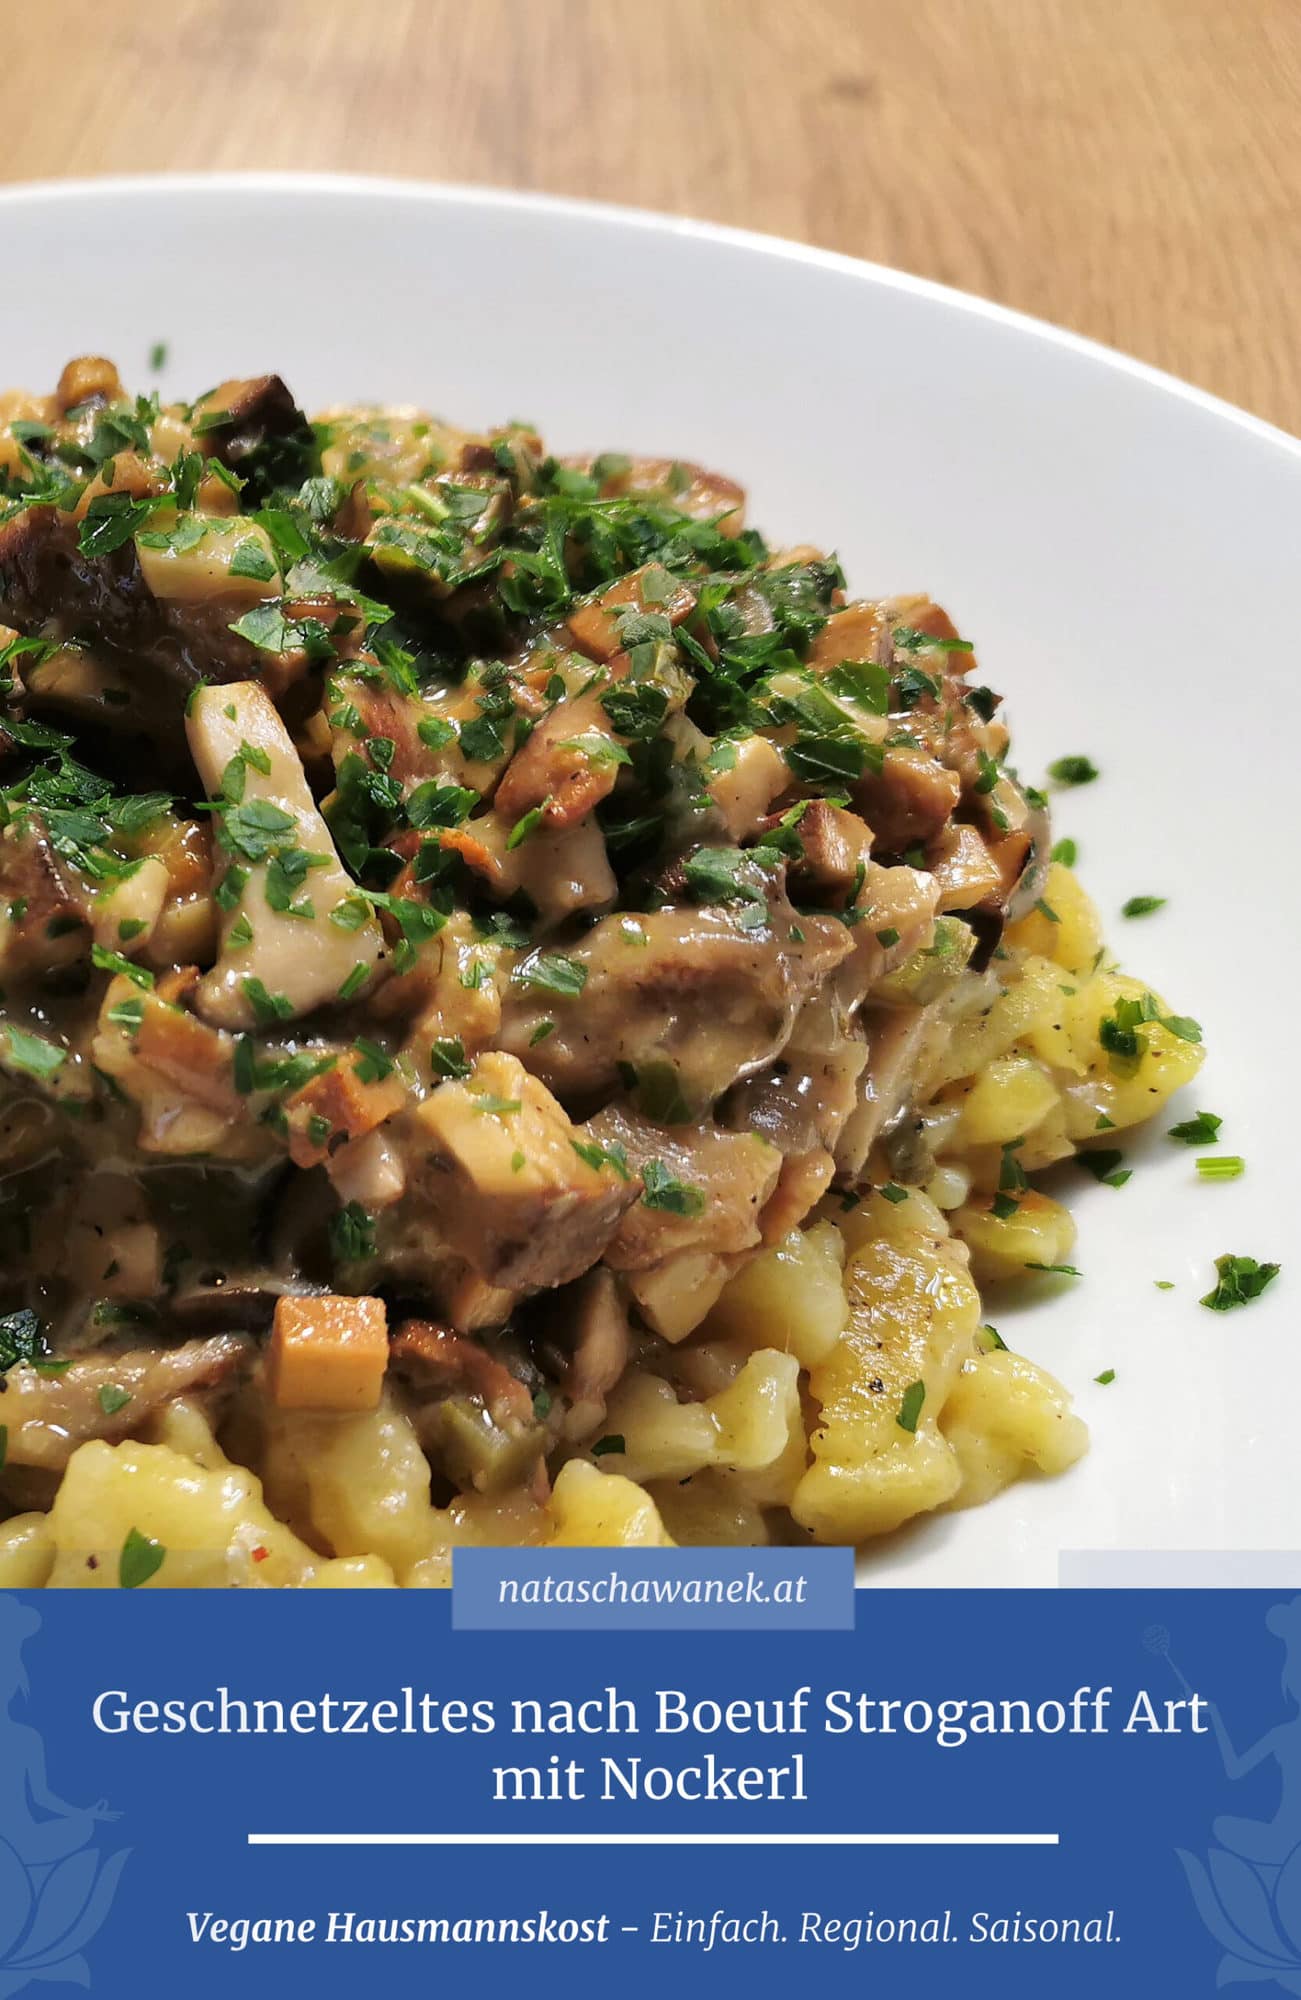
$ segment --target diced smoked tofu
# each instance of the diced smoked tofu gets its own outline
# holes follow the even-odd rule
[[[281,1297],[277,1302],[267,1360],[267,1382],[271,1399],[279,1408],[361,1413],[378,1407],[388,1360],[387,1311],[382,1299],[326,1295],[315,1297]]]

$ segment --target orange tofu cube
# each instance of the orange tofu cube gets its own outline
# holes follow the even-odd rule
[[[267,1381],[271,1399],[279,1408],[345,1412],[365,1412],[377,1408],[388,1363],[387,1311],[379,1298],[326,1295],[313,1297],[282,1297],[277,1301],[267,1359]]]

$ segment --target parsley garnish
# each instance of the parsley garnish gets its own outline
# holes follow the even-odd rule
[[[542,821],[545,808],[544,804],[539,804],[530,809],[519,818],[511,828],[506,841],[506,851],[514,851],[523,843]]]
[[[95,944],[91,951],[92,963],[95,968],[126,978],[143,989],[150,990],[155,986],[154,975],[147,969],[111,950]]]
[[[0,1374],[19,1363],[34,1363],[46,1352],[40,1321],[32,1309],[24,1308],[0,1317]]]
[[[1057,783],[1066,786],[1078,786],[1096,780],[1100,774],[1098,769],[1086,755],[1068,755],[1054,761],[1048,768],[1048,776]]]
[[[391,1074],[395,1066],[394,1061],[382,1047],[369,1038],[358,1036],[352,1045],[355,1053],[354,1072],[359,1082],[368,1084],[384,1080]]]
[[[908,650],[929,649],[970,652],[974,650],[974,642],[959,638],[948,639],[929,634],[915,627],[900,626],[893,629],[892,638],[895,645]]]
[[[136,1590],[157,1574],[166,1559],[166,1548],[136,1528],[132,1528],[122,1543],[122,1553],[118,1558],[118,1582],[123,1590]]]
[[[78,547],[83,556],[93,559],[107,556],[130,542],[158,503],[152,498],[137,500],[126,494],[100,494],[91,500],[78,532]]]
[[[1223,1121],[1221,1117],[1199,1109],[1193,1118],[1180,1122],[1168,1130],[1168,1136],[1191,1146],[1210,1145],[1216,1143]]]
[[[584,990],[589,971],[585,964],[565,954],[538,952],[514,969],[512,980],[528,988],[545,991],[573,998]]]
[[[601,705],[612,727],[623,736],[633,740],[646,740],[656,735],[667,713],[668,697],[664,689],[647,682],[620,685],[601,696]]]
[[[895,1420],[899,1427],[910,1434],[914,1434],[926,1397],[926,1389],[923,1380],[916,1380],[905,1389]]]
[[[250,975],[241,980],[242,989],[259,1023],[270,1025],[293,1018],[294,1012],[293,1002],[283,993],[270,994],[261,978]]]
[[[291,815],[267,800],[255,800],[247,804],[237,803],[226,807],[218,816],[218,838],[222,846],[251,862],[264,861],[276,845],[295,829],[295,821]]]
[[[1200,1303],[1214,1311],[1227,1311],[1244,1305],[1258,1298],[1279,1273],[1281,1266],[1277,1263],[1260,1263],[1252,1257],[1227,1253],[1216,1259],[1217,1282],[1212,1291],[1202,1297]]]
[[[420,831],[435,827],[457,827],[465,821],[479,798],[479,794],[472,789],[428,781],[415,788],[406,801],[406,811],[410,825]]]
[[[1150,895],[1138,895],[1128,899],[1122,907],[1122,915],[1126,918],[1137,918],[1154,912],[1165,906],[1168,898]]]
[[[705,1200],[703,1192],[675,1177],[661,1161],[653,1160],[646,1163],[642,1171],[644,1185],[643,1204],[649,1208],[687,1217],[699,1215],[704,1210]]]
[[[229,576],[234,577],[244,577],[263,582],[271,581],[276,575],[275,567],[261,543],[251,536],[236,544],[229,566]]]
[[[461,1038],[440,1038],[435,1040],[431,1048],[430,1061],[434,1073],[448,1079],[462,1080],[472,1075],[472,1065],[467,1059]]]
[[[120,1588],[129,1589],[141,1586],[157,1573],[164,1563],[167,1551],[164,1545],[154,1539],[144,1536],[134,1525],[128,1532],[121,1549],[118,1568]]]
[[[374,1255],[376,1247],[374,1220],[358,1202],[352,1201],[330,1218],[329,1229],[330,1248],[336,1260],[342,1262],[354,1262]]]

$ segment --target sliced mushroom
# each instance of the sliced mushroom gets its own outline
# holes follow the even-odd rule
[[[0,1413],[8,1432],[8,1461],[16,1465],[60,1471],[77,1445],[91,1438],[119,1439],[139,1429],[163,1404],[179,1396],[229,1385],[252,1356],[248,1342],[227,1333],[172,1350],[133,1350],[78,1358],[57,1373],[46,1373],[25,1364],[11,1369],[0,1381]]]
[[[194,1005],[204,1018],[228,1029],[248,1029],[258,1024],[269,1001],[273,1018],[287,1020],[362,991],[384,954],[383,936],[372,912],[352,929],[331,920],[341,906],[356,908],[357,887],[345,871],[309,787],[291,737],[263,689],[252,681],[198,690],[185,725],[195,762],[211,796],[221,796],[232,766],[241,773],[242,797],[222,814],[219,840],[229,881],[236,867],[246,879],[238,897],[228,896],[217,963],[197,988]],[[295,857],[292,873],[307,864],[293,888],[287,908],[274,908],[268,894],[269,871]]]
[[[561,1387],[568,1406],[563,1422],[564,1436],[576,1443],[592,1436],[605,1418],[607,1398],[626,1370],[631,1354],[631,1337],[627,1308],[613,1272],[599,1265],[558,1296],[552,1322],[558,1340],[570,1353]]]

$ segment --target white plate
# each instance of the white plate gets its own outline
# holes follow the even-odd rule
[[[1217,1252],[1296,1261],[1296,1093],[1288,1037],[1301,978],[1293,842],[1301,720],[1297,547],[1301,539],[1301,446],[1209,397],[1074,337],[909,277],[757,236],[574,203],[379,182],[264,177],[73,184],[0,193],[0,245],[10,281],[3,379],[45,390],[68,354],[102,350],[143,387],[151,344],[168,341],[164,388],[185,394],[239,372],[279,369],[308,406],[353,398],[418,401],[471,424],[525,415],[559,448],[604,447],[689,456],[733,473],[751,488],[753,519],[774,537],[836,547],[860,592],[930,589],[979,643],[984,677],[1009,694],[1018,765],[1031,780],[1064,751],[1093,755],[1103,780],[1059,800],[1058,831],[1079,837],[1082,870],[1125,960],[1204,1027],[1211,1054],[1194,1098],[1224,1116],[1225,1145],[1249,1161],[1241,1183],[1199,1184],[1190,1152],[1156,1133],[1125,1148],[1134,1178],[1119,1192],[1078,1178],[1081,1282],[1046,1302],[999,1314],[1005,1335],[1071,1383],[1095,1436],[1091,1456],[1063,1481],[1020,1485],[988,1508],[926,1522],[868,1561],[871,1579],[963,1585],[1054,1582],[1059,1550],[1289,1548],[1299,1535],[1294,1433],[1301,1401],[1292,1268],[1260,1303],[1223,1317],[1199,1307]],[[1118,905],[1136,891],[1170,898],[1160,915],[1126,924]]]

